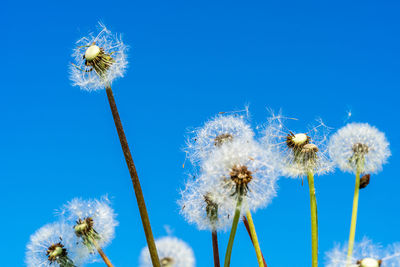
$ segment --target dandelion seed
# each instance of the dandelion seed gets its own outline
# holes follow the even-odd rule
[[[75,62],[70,67],[70,77],[74,85],[78,86],[85,90],[89,91],[104,88],[106,84],[111,84],[116,78],[123,77],[128,64],[126,55],[127,47],[122,41],[120,37],[111,33],[104,25],[100,24],[101,31],[97,35],[89,34],[89,36],[82,38],[76,42],[76,48],[74,49],[73,56]]]
[[[177,238],[173,237],[164,237],[156,240],[156,245],[158,253],[160,260],[161,267],[195,267],[195,261],[194,254],[190,246],[183,241]],[[149,251],[147,247],[142,249],[140,257],[140,267],[151,267],[153,266],[150,258]]]
[[[370,239],[364,237],[361,242],[355,243],[354,248],[353,258],[350,263],[347,263],[347,244],[337,246],[330,251],[325,254],[326,261],[325,266],[328,267],[341,267],[346,266],[346,264],[350,267],[396,267],[400,266],[400,244],[396,243],[385,248],[378,244],[374,244]]]
[[[329,143],[329,153],[331,157],[341,170],[354,173],[358,171],[361,173],[375,173],[381,170],[382,166],[390,155],[389,144],[384,134],[375,128],[366,123],[350,123],[338,130],[332,137]]]
[[[25,261],[28,267],[49,267],[53,266],[68,267],[75,267],[77,263],[82,260],[77,252],[76,247],[74,244],[74,234],[70,226],[63,223],[52,223],[44,226],[38,230],[30,237],[30,241],[27,246],[26,259]]]

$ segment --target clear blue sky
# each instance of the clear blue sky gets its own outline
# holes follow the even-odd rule
[[[5,267],[23,266],[25,247],[30,235],[41,226],[54,220],[54,210],[73,197],[99,197],[107,193],[112,198],[119,222],[115,240],[106,250],[116,267],[137,266],[139,253],[145,242],[128,172],[121,150],[104,91],[88,93],[70,85],[68,67],[75,40],[93,30],[100,19],[113,31],[123,33],[123,39],[130,47],[129,55],[130,65],[126,77],[114,83],[114,92],[141,181],[155,236],[166,236],[165,225],[169,225],[175,235],[185,240],[193,247],[199,267],[212,266],[210,233],[198,231],[182,219],[176,204],[179,189],[186,176],[182,168],[184,137],[186,128],[199,125],[218,112],[239,109],[249,102],[254,124],[263,123],[267,115],[266,107],[279,109],[308,123],[320,115],[330,127],[342,127],[348,110],[352,111],[352,120],[371,123],[386,133],[391,144],[392,156],[382,172],[373,176],[370,186],[361,192],[357,237],[367,236],[385,245],[400,240],[399,148],[400,26],[399,3],[395,1],[305,1],[134,1],[7,1],[1,7],[2,62],[0,69],[2,79],[0,149],[1,265]],[[278,196],[268,208],[257,212],[254,217],[261,245],[268,264],[272,267],[310,266],[310,229],[308,188],[298,180],[280,179]],[[344,242],[348,236],[354,181],[353,175],[338,172],[316,179],[320,233],[320,259],[337,242]],[[242,224],[234,246],[232,267],[256,267],[256,256]],[[221,235],[221,258],[224,253],[228,237]]]

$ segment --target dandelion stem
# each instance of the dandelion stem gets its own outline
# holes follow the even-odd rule
[[[256,232],[253,220],[249,209],[247,209],[246,214],[248,221],[250,231],[250,235],[255,249],[258,263],[259,267],[264,267],[264,259],[262,255]]]
[[[134,189],[139,210],[145,234],[153,266],[156,267],[160,267],[160,264],[155,243],[153,236],[149,219],[143,195],[138,176],[131,154],[125,134],[123,128],[119,115],[118,111],[111,87],[108,84],[106,87],[106,91],[109,103],[115,124],[118,134],[121,145],[131,178]]]
[[[251,235],[249,223],[246,217],[247,216],[243,216],[243,218],[244,224],[251,240],[254,247],[254,244],[253,239]],[[264,267],[267,267],[267,264],[266,263],[263,255],[261,251],[262,260],[263,260]]]
[[[317,207],[315,191],[314,182],[314,175],[312,171],[309,171],[307,176],[308,176],[309,189],[310,193],[310,197],[311,219],[311,228],[312,250],[312,267],[317,267],[318,265],[318,224]]]
[[[358,204],[359,195],[360,179],[360,172],[358,169],[356,173],[355,192],[354,190],[353,205],[352,214],[350,231],[349,238],[348,247],[347,262],[347,266],[350,265],[352,259],[352,255],[354,243],[356,227],[357,216]]]
[[[214,263],[214,267],[220,267],[219,251],[218,246],[218,241],[217,232],[218,231],[214,230],[212,232],[212,241],[213,249]]]
[[[225,256],[224,267],[228,267],[230,266],[230,262],[233,245],[234,240],[241,212],[242,196],[239,194],[236,206],[236,208],[232,224],[232,226],[229,239],[227,248]]]
[[[114,267],[113,265],[106,255],[102,249],[98,244],[96,240],[92,240],[93,244],[101,257],[105,263],[108,267]]]

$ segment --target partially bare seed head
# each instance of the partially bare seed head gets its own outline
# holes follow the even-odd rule
[[[225,143],[230,142],[233,140],[233,136],[232,135],[228,133],[223,133],[225,134],[221,134],[216,137],[215,137],[214,141],[214,145],[217,147],[219,147]]]

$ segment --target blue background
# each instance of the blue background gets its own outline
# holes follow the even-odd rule
[[[328,125],[337,129],[348,121],[348,110],[352,113],[350,121],[368,122],[385,132],[391,144],[392,156],[382,172],[372,176],[370,187],[361,191],[357,239],[365,235],[384,245],[400,240],[399,149],[399,72],[400,66],[399,3],[395,1],[301,1],[217,1],[16,1],[6,1],[1,8],[1,65],[0,146],[1,266],[23,266],[25,247],[30,235],[41,226],[56,219],[53,211],[74,197],[99,197],[107,193],[111,198],[120,223],[116,231],[116,238],[106,251],[116,267],[137,266],[139,253],[145,242],[129,176],[104,91],[89,93],[72,86],[68,76],[68,67],[75,41],[94,29],[98,21],[103,21],[112,31],[123,33],[123,39],[130,47],[129,55],[130,65],[126,77],[113,83],[115,96],[139,174],[155,236],[165,236],[167,224],[176,236],[185,240],[194,248],[198,267],[212,266],[210,234],[187,224],[180,215],[176,202],[187,171],[182,169],[184,137],[188,127],[199,126],[207,119],[219,112],[240,109],[249,102],[253,125],[264,123],[268,114],[266,108],[283,109],[284,113],[299,118],[305,126],[320,115]],[[282,178],[279,182],[278,196],[269,207],[256,213],[254,218],[262,248],[269,267],[310,266],[310,224],[308,187],[301,185],[301,181]],[[335,242],[344,242],[348,237],[354,182],[354,176],[337,171],[333,174],[316,178],[320,234],[320,258],[322,263],[326,251],[332,248]],[[244,228],[240,224],[233,252],[232,266],[257,266],[255,254]],[[228,233],[220,236],[221,259],[226,248]]]

